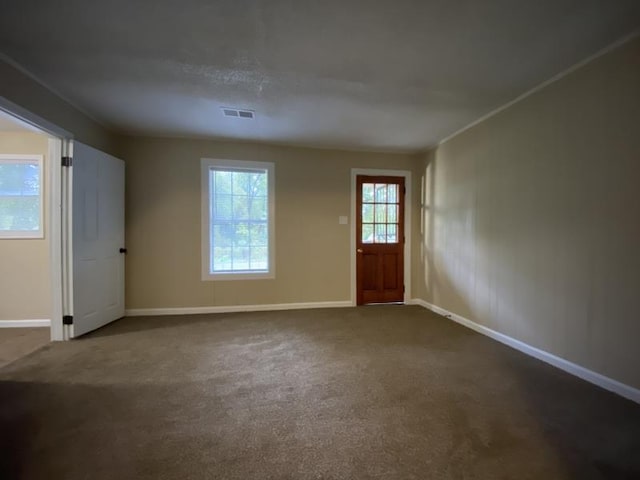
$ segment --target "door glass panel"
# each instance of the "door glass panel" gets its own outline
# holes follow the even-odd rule
[[[399,243],[398,233],[400,192],[398,184],[368,183],[363,183],[362,188],[362,220],[361,243]]]
[[[363,224],[362,227],[362,243],[374,243],[373,232],[374,225],[372,224]]]
[[[387,243],[397,243],[397,225],[395,224],[388,224],[387,227]]]
[[[387,222],[391,223],[395,223],[399,220],[397,220],[398,205],[387,205]]]
[[[375,199],[376,203],[386,203],[387,199],[387,185],[385,184],[376,184],[375,187]]]
[[[365,183],[364,185],[363,183],[363,202],[367,202],[371,203],[374,202],[374,184],[369,183]]]
[[[362,207],[362,222],[367,223],[373,223],[374,221],[374,204],[363,204]]]
[[[393,184],[389,184],[391,185],[388,185],[388,200],[387,198],[388,203],[394,203],[398,202],[398,185]]]

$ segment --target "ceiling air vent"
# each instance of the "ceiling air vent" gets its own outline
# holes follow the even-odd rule
[[[254,119],[254,111],[248,110],[242,110],[234,108],[222,107],[222,109],[224,116],[229,117],[241,118],[250,119]]]

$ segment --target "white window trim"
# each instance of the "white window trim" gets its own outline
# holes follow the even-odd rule
[[[14,230],[6,231],[0,230],[0,239],[44,239],[44,225],[45,221],[44,196],[45,185],[44,172],[44,162],[43,155],[7,154],[0,154],[0,162],[4,160],[9,161],[13,160],[26,163],[37,162],[39,169],[39,176],[40,184],[39,193],[40,201],[39,203],[40,207],[39,218],[40,216],[39,230],[35,231]]]
[[[240,161],[236,160],[201,158],[201,165],[201,277],[203,281],[235,280],[248,280],[275,279],[275,167],[273,162]],[[268,234],[269,270],[265,272],[210,273],[209,270],[211,250],[210,246],[209,227],[209,200],[210,196],[209,185],[209,172],[211,167],[224,167],[242,169],[262,169],[267,170],[268,178]]]

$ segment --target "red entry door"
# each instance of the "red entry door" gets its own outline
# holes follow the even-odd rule
[[[357,304],[402,302],[404,298],[404,204],[405,189],[404,177],[358,175],[356,179],[356,199],[357,297]]]

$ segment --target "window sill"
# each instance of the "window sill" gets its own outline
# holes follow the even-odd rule
[[[11,232],[5,231],[0,234],[0,240],[23,240],[44,239],[44,233],[40,231],[41,232],[35,232],[15,231]]]
[[[225,273],[215,274],[203,273],[202,277],[202,281],[227,281],[250,280],[268,280],[275,279],[275,272],[255,273],[242,273]]]

